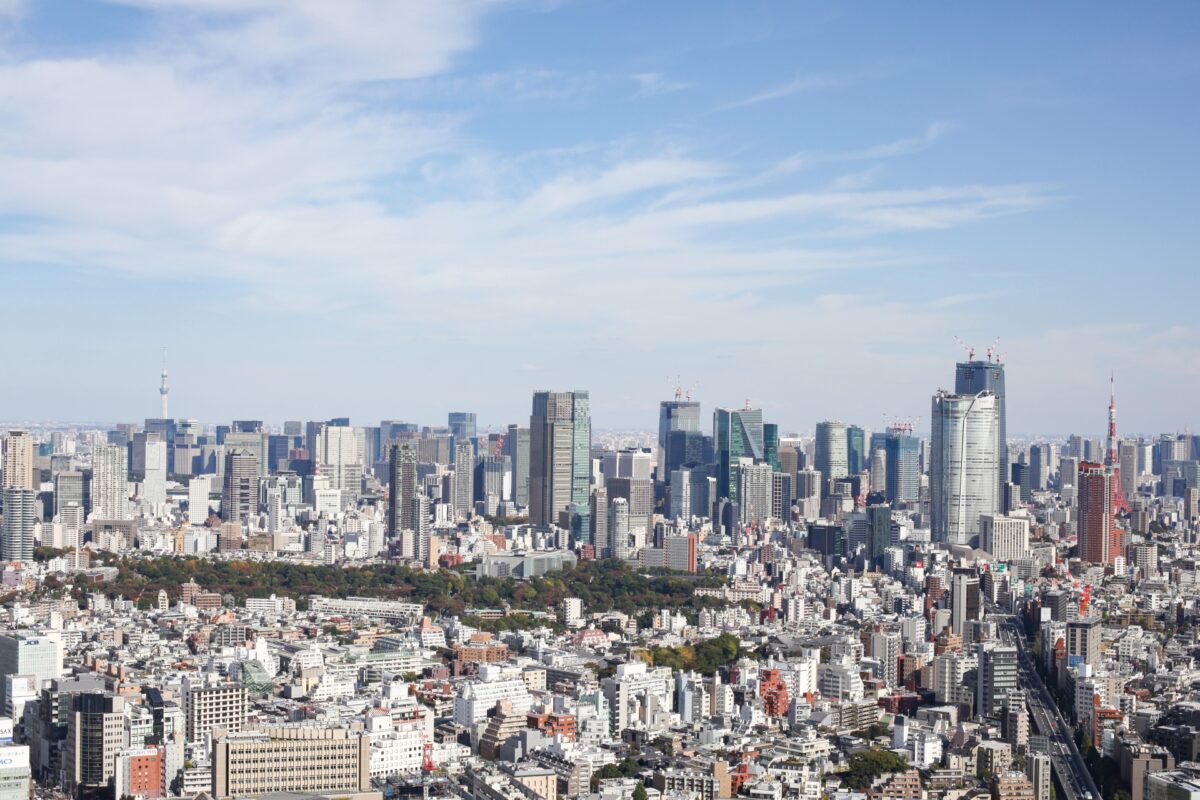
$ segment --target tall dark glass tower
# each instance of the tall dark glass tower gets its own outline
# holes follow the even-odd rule
[[[955,385],[955,393],[959,395],[976,394],[986,391],[995,395],[997,399],[999,422],[998,436],[999,440],[999,485],[1003,486],[1009,479],[1008,443],[1006,429],[1005,373],[1001,362],[989,360],[973,360],[956,364]]]

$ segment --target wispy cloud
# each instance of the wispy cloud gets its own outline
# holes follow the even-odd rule
[[[650,73],[638,73],[630,76],[637,85],[636,98],[650,98],[682,91],[690,88],[691,84],[683,81],[673,80],[659,73],[648,72]]]
[[[840,87],[847,83],[846,78],[830,75],[798,75],[788,82],[719,106],[717,111],[725,111],[747,107],[784,98],[798,94]]]
[[[948,122],[936,121],[928,126],[922,135],[899,139],[875,145],[859,150],[831,152],[805,152],[797,153],[783,160],[776,168],[783,172],[793,172],[828,163],[880,160],[908,155],[929,149],[953,127]]]

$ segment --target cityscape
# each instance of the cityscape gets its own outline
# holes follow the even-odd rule
[[[1200,800],[1200,267],[1200,158],[1200,7],[1193,3],[914,4],[739,0],[0,0],[0,702],[0,800]]]

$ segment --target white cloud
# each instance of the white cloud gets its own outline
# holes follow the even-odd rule
[[[743,108],[780,99],[798,94],[835,88],[845,85],[846,79],[831,75],[797,75],[791,80],[785,83],[725,104],[718,107],[717,111],[724,111]]]

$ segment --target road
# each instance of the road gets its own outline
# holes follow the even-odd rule
[[[1037,671],[1025,646],[1025,637],[1016,620],[1008,615],[994,614],[992,616],[1002,622],[1005,640],[1017,646],[1019,656],[1018,660],[1021,676],[1021,685],[1025,687],[1031,717],[1036,731],[1049,739],[1052,765],[1059,784],[1066,796],[1063,800],[1099,800],[1102,796],[1076,745],[1071,726],[1066,722]]]

